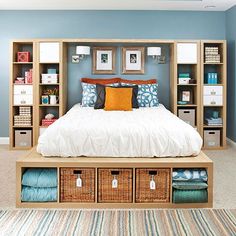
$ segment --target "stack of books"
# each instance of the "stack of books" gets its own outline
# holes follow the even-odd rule
[[[209,126],[221,126],[223,123],[222,118],[216,118],[210,117],[212,118],[206,118],[205,120],[205,124]]]
[[[217,47],[205,47],[205,62],[208,63],[220,63],[220,59],[219,48]]]

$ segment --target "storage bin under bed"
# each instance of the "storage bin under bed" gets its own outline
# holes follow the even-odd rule
[[[93,168],[61,168],[60,171],[60,201],[63,202],[95,202],[95,169]],[[77,184],[78,177],[80,180],[80,185]]]

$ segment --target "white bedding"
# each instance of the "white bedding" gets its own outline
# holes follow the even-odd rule
[[[202,145],[202,139],[195,129],[174,115],[162,105],[156,108],[139,108],[129,112],[121,111],[112,111],[96,110],[75,105],[69,112],[47,128],[47,129],[40,137],[38,142],[37,151],[44,156],[57,156],[61,157],[80,156],[87,156],[91,157],[95,156],[110,157],[169,157],[198,155]]]

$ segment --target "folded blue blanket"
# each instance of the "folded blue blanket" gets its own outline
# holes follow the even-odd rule
[[[52,202],[57,201],[57,189],[56,187],[50,188],[38,188],[32,187],[22,186],[21,200],[24,202]]]
[[[208,184],[206,182],[202,181],[175,181],[172,183],[172,187],[175,189],[186,190],[191,190],[206,189],[208,188]]]
[[[23,175],[22,181],[22,185],[26,186],[35,187],[57,187],[57,169],[55,168],[28,168]]]
[[[207,171],[204,169],[174,169],[172,176],[172,180],[177,181],[207,181],[208,177],[207,176]]]

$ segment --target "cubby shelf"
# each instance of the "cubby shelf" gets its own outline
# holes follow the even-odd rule
[[[22,150],[29,149],[29,147],[15,147],[15,130],[30,130],[32,135],[32,146],[36,145],[40,133],[41,121],[47,113],[55,113],[55,117],[58,118],[63,115],[66,111],[67,101],[67,93],[66,89],[67,81],[67,50],[66,43],[62,42],[62,40],[58,40],[54,42],[50,40],[46,41],[38,40],[31,40],[27,41],[15,40],[13,41],[11,46],[12,50],[11,55],[11,69],[10,92],[10,145],[11,149],[17,149]],[[33,103],[26,105],[14,105],[14,96],[13,94],[15,85],[29,85],[33,86]],[[59,89],[59,101],[62,101],[58,104],[52,105],[42,105],[41,100],[42,90],[47,87],[52,88],[52,86],[57,86]],[[19,107],[31,107],[32,119],[32,126],[22,126],[14,125],[14,116],[18,115]],[[48,62],[41,61],[41,52],[40,47],[42,42],[45,46],[45,44],[49,43],[58,44],[57,58]],[[56,68],[59,74],[59,82],[54,84],[41,84],[41,73],[47,73],[47,68]],[[33,69],[33,84],[22,84],[14,83],[16,77],[24,77],[25,70]],[[29,62],[17,62],[17,52],[23,52],[29,50],[31,57]],[[44,59],[48,55],[53,56],[49,49],[44,55]]]
[[[202,101],[204,97],[209,95],[204,94],[204,87],[209,88],[208,86],[211,86],[213,90],[221,87],[222,94],[217,94],[222,100],[222,105],[208,105],[203,102],[202,107],[202,119],[201,123],[203,124],[201,129],[201,133],[204,140],[204,145],[208,142],[204,135],[204,131],[212,131],[213,135],[216,130],[220,134],[218,138],[220,145],[212,147],[208,146],[202,148],[213,150],[226,148],[227,144],[226,143],[226,102],[227,92],[226,88],[227,82],[227,74],[226,67],[227,61],[226,40],[205,40],[201,42],[201,69],[202,97]],[[217,54],[220,59],[220,62],[206,62],[205,59],[206,51],[206,47],[211,48],[216,48],[211,50],[217,50],[218,52],[212,53],[213,57]],[[218,125],[205,125],[205,119],[211,117],[214,111],[219,115],[217,117],[221,118],[223,123]],[[217,73],[217,83],[211,84],[206,83],[206,73]],[[211,145],[215,141],[210,141]]]
[[[226,40],[184,40],[182,41],[176,41],[173,47],[171,47],[171,56],[173,59],[173,64],[171,70],[171,107],[173,113],[179,116],[179,111],[181,110],[185,112],[195,111],[191,113],[195,115],[195,126],[204,140],[204,130],[220,130],[220,146],[208,149],[226,148],[226,84],[227,80],[226,67]],[[222,86],[223,96],[223,105],[204,105],[204,86],[209,86],[213,89],[218,86]],[[220,62],[205,62],[205,46],[210,47],[218,47],[220,56]],[[205,124],[205,117],[208,110],[212,112],[216,110],[223,121],[222,125],[209,126]],[[193,104],[178,104],[178,101],[181,101],[182,96],[178,95],[183,91],[189,91],[192,95],[192,100]],[[178,80],[180,74],[178,73],[189,74],[191,79],[195,79],[196,83],[186,84],[180,84]],[[217,73],[218,77],[217,83],[211,84],[207,84],[205,76],[206,73]],[[217,102],[216,102],[216,104],[222,104]],[[180,64],[179,60],[182,60]],[[196,63],[193,63],[194,59]]]

